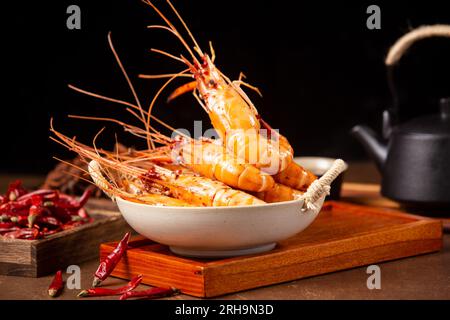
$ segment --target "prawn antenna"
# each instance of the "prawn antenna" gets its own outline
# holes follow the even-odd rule
[[[190,30],[185,22],[182,18],[181,16],[173,5],[170,0],[167,0],[167,2],[182,24],[192,40],[200,55],[203,56],[203,53],[195,38],[192,34]]]
[[[180,72],[181,73],[176,74],[168,79],[161,87],[155,95],[151,102],[149,107],[148,109],[146,127],[147,131],[151,131],[149,130],[150,126],[150,121],[152,113],[153,108],[156,101],[159,96],[166,87],[175,79],[180,75],[187,73],[189,70],[190,69],[186,69]]]
[[[142,0],[143,2],[152,7],[154,11],[156,11],[159,16],[164,20],[169,27],[173,34],[176,35],[183,45],[188,51],[194,60],[198,62],[198,61],[191,49],[187,43],[175,27],[165,15],[149,0]]]
[[[158,49],[151,48],[150,50],[151,52],[155,52],[166,56],[180,62],[185,63],[184,60],[174,55],[162,50]]]
[[[135,89],[117,53],[112,42],[111,33],[110,31],[108,34],[108,42],[111,49],[118,65],[122,72],[127,82],[132,93],[136,103],[139,109],[141,114],[142,120],[146,121],[145,120],[144,112],[137,94]],[[148,146],[150,149],[150,147],[154,148],[154,144],[150,136],[147,141]]]

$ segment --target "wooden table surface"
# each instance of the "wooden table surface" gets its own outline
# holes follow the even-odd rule
[[[238,299],[242,300],[251,299],[450,299],[450,234],[446,233],[444,237],[444,249],[437,253],[423,255],[379,264],[381,271],[381,289],[368,290],[366,283],[368,276],[366,267],[362,267],[304,279],[223,296],[218,299]],[[386,199],[380,198],[377,192],[379,187],[375,185],[363,185],[359,183],[378,183],[380,178],[373,165],[366,163],[351,163],[348,171],[345,176],[346,185],[343,191],[342,200],[396,208],[397,204]],[[6,276],[0,276],[0,299],[49,299],[46,291],[51,280],[52,276],[37,278],[29,278]],[[81,273],[81,288],[89,288],[92,280],[92,275],[98,265],[98,260],[92,260],[80,265]],[[64,292],[58,299],[76,299],[77,289],[70,290],[66,288]],[[4,190],[7,181],[19,177],[10,175],[0,175],[0,190]],[[109,278],[103,284],[122,285],[125,281],[114,278]],[[33,184],[39,181],[41,177],[20,176],[23,180]],[[179,295],[168,299],[197,299],[186,295]],[[115,299],[118,297],[106,297],[102,299]],[[148,286],[141,285],[139,289],[143,289]]]

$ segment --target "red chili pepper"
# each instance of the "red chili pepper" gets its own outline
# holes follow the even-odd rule
[[[51,230],[49,230],[46,228],[45,228],[41,231],[40,232],[40,236],[46,238],[44,237],[48,237],[62,230],[59,228]]]
[[[85,224],[85,222],[81,221],[69,221],[61,226],[62,230],[66,230],[74,228]]]
[[[86,210],[84,208],[80,208],[77,213],[79,217],[81,217],[83,219],[89,219],[90,217]]]
[[[28,217],[26,216],[11,216],[10,218],[11,222],[12,222],[18,225],[18,226],[25,227],[28,225]]]
[[[58,203],[55,203],[55,205],[51,210],[54,216],[55,216],[61,221],[64,223],[71,221],[72,219],[73,212],[70,210],[66,208],[61,207]]]
[[[7,200],[12,201],[14,201],[21,196],[27,193],[27,191],[22,187],[22,183],[20,180],[16,180],[10,184],[8,188],[5,197],[6,195]]]
[[[15,226],[16,225],[12,222],[3,222],[1,223],[0,224],[0,235],[2,235],[6,233],[16,231],[20,229],[19,227]]]
[[[50,285],[48,289],[48,292],[49,296],[54,297],[58,296],[61,292],[63,288],[62,270],[58,270],[55,275],[53,280]]]
[[[12,222],[0,222],[0,229],[5,228],[9,228],[14,227],[14,223]]]
[[[94,275],[94,278],[92,286],[95,287],[97,286],[108,277],[122,257],[126,251],[128,246],[128,242],[131,235],[129,231],[118,244],[114,250],[101,262],[97,270]]]
[[[57,206],[67,209],[72,210],[77,210],[83,207],[87,202],[93,190],[88,188],[78,200],[70,196],[63,194],[59,194],[59,199],[55,200]]]
[[[10,215],[28,215],[28,211],[31,204],[24,202],[7,202],[0,206],[0,213]]]
[[[26,239],[33,240],[38,238],[40,234],[39,230],[35,228],[23,228],[18,230],[10,232],[9,232],[3,235],[4,238],[17,239]]]
[[[31,192],[25,194],[16,199],[17,202],[26,201],[30,199],[34,196],[37,195],[47,198],[49,196],[58,194],[57,193],[57,191],[53,190],[43,189],[39,189],[41,190],[38,190]]]
[[[93,288],[86,290],[81,291],[78,295],[78,297],[86,297],[99,296],[103,296],[122,295],[134,289],[141,283],[142,279],[142,275],[139,275],[135,277],[126,285],[115,289],[103,288]]]
[[[62,224],[57,218],[50,216],[41,216],[37,218],[36,223],[39,225],[49,225],[54,227],[58,227],[62,225]]]
[[[82,196],[79,198],[78,203],[78,208],[81,208],[86,204],[90,197],[92,193],[92,189],[91,188],[87,188],[89,189],[86,189]]]
[[[47,210],[45,207],[38,205],[34,205],[34,204],[30,207],[29,211],[28,220],[28,224],[30,228],[34,225],[35,220],[39,217],[43,216],[46,212],[47,214]]]
[[[55,190],[45,189],[38,190],[28,193],[21,185],[21,181],[16,181],[11,183],[6,194],[0,197],[0,223],[5,222],[10,222],[14,224],[4,228],[0,228],[0,233],[9,238],[28,239],[35,239],[47,236],[62,230],[73,228],[92,221],[85,209],[82,208],[86,203],[91,193],[90,189],[85,191],[79,200],[66,194],[62,194]],[[18,230],[19,227],[25,227],[25,231]]]
[[[180,292],[179,291],[179,290],[175,288],[162,288],[157,287],[142,291],[129,291],[121,295],[120,300],[126,300],[130,298],[134,298],[151,299],[160,298],[174,295]]]

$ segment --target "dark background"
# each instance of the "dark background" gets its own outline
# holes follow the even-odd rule
[[[173,0],[204,49],[212,39],[217,55],[216,65],[231,78],[236,78],[242,70],[250,82],[262,90],[264,98],[250,94],[262,116],[290,140],[298,155],[322,155],[353,160],[366,158],[361,148],[348,134],[354,124],[367,123],[379,132],[382,110],[393,105],[386,79],[386,69],[383,62],[389,47],[404,33],[423,24],[450,23],[450,1],[387,2],[309,1],[265,1],[235,0],[215,2],[203,0],[187,1]],[[151,47],[164,49],[172,53],[185,53],[172,35],[161,30],[147,30],[146,26],[161,21],[151,9],[138,0],[73,0],[69,1],[19,1],[2,8],[2,52],[7,55],[2,60],[2,97],[0,137],[2,144],[0,166],[1,172],[29,172],[44,173],[56,163],[51,156],[70,157],[70,153],[48,139],[50,117],[54,117],[55,128],[88,144],[103,124],[65,118],[67,114],[107,116],[131,120],[121,107],[79,94],[67,88],[68,83],[113,97],[132,101],[132,97],[108,47],[106,35],[111,30],[115,46],[143,101],[146,106],[164,80],[137,80],[137,73],[155,73],[179,71],[182,65],[148,51]],[[414,46],[402,60],[394,74],[401,94],[401,108],[404,119],[421,112],[436,112],[438,97],[450,95],[450,39],[424,40]],[[209,128],[209,120],[190,94],[168,105],[164,102],[170,90],[157,103],[155,114],[177,127],[192,128],[194,120],[204,119]],[[123,143],[139,146],[139,142],[123,133],[119,127],[107,124],[108,128],[98,141],[101,146],[111,146],[115,131]],[[67,30],[66,25],[66,9],[71,3],[81,6],[81,30]],[[366,7],[374,3],[381,7],[381,30],[367,30],[366,25]],[[154,1],[166,13],[173,17],[164,1]]]

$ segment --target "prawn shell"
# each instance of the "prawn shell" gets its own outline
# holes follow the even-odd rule
[[[276,181],[292,188],[303,191],[306,191],[309,186],[318,178],[312,173],[293,161],[288,165],[286,169],[273,176]]]
[[[239,159],[244,159],[246,163],[254,165],[257,168],[268,174],[273,175],[285,170],[292,161],[293,163],[293,154],[291,146],[285,143],[288,140],[282,139],[275,141],[262,134],[254,130],[233,130],[228,132],[225,139],[226,148]]]
[[[157,182],[168,188],[171,196],[197,206],[230,206],[245,205],[264,204],[265,202],[259,199],[254,196],[239,190],[234,189],[219,181],[213,180],[206,177],[187,175],[180,175],[175,179],[162,180]]]
[[[260,124],[256,114],[252,111],[235,89],[225,83],[220,90],[210,90],[207,100],[208,109],[210,110],[209,115],[211,122],[221,138],[224,138],[226,132],[235,129],[241,129],[245,130],[252,129],[260,129]]]
[[[244,163],[244,161],[238,159],[231,154],[223,147],[214,143],[206,141],[195,141],[197,142],[187,143],[183,146],[182,155],[185,165],[194,171],[202,175],[211,179],[216,179],[234,188],[238,188],[247,191],[251,191],[258,192],[268,190],[273,187],[275,182],[271,176],[264,173],[252,165]]]
[[[303,192],[292,188],[282,184],[276,183],[273,188],[264,192],[259,192],[254,195],[264,201],[270,203],[288,201],[300,199],[303,194]]]

